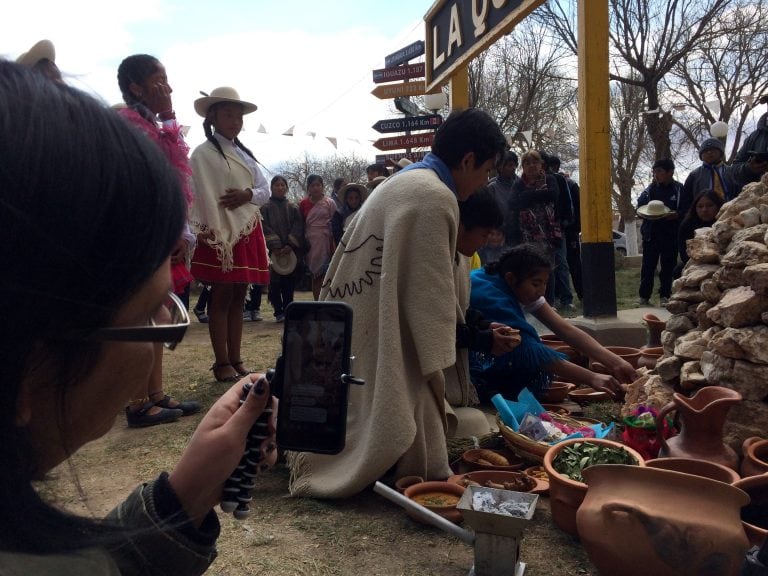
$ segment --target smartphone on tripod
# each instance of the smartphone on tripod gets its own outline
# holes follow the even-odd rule
[[[279,399],[277,422],[277,442],[281,449],[331,454],[340,453],[345,444],[347,408],[350,382],[360,383],[350,376],[352,309],[344,302],[329,302],[295,301],[286,308],[281,357],[278,361],[275,376],[278,380],[274,393]]]

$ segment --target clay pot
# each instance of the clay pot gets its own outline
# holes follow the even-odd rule
[[[528,492],[538,494],[545,492],[548,488],[548,482],[539,480],[522,472],[514,472],[487,470],[483,470],[449,476],[447,481],[466,487],[468,482],[474,482],[486,487],[488,482],[502,486],[506,483],[514,483],[515,487],[505,488],[498,488],[513,490],[519,492]],[[499,486],[489,486],[497,488]]]
[[[576,387],[574,384],[560,381],[553,381],[547,389],[539,392],[538,397],[542,402],[555,404],[564,401],[570,391]]]
[[[638,368],[644,367],[649,370],[654,369],[657,362],[664,353],[663,347],[653,347],[651,348],[641,348],[640,351],[641,355],[638,361]]]
[[[689,398],[677,392],[673,393],[673,400],[661,409],[656,418],[656,428],[660,446],[659,457],[681,457],[712,461],[738,471],[738,457],[733,449],[723,442],[723,428],[729,408],[742,400],[742,395],[732,389],[716,386],[705,386]],[[676,410],[680,421],[680,434],[669,439],[664,439],[661,433],[664,418],[671,410]]]
[[[746,493],[733,486],[710,479],[657,468],[620,465],[597,465],[583,471],[589,490],[576,516],[579,537],[590,559],[600,574],[619,574],[625,576],[738,575],[749,545],[740,520],[740,508],[750,500]]]
[[[403,495],[412,500],[417,496],[432,492],[446,493],[460,497],[463,495],[465,488],[455,483],[444,481],[426,481],[408,486]],[[423,505],[428,509],[454,523],[460,523],[462,519],[461,511],[455,505],[449,506],[439,506]],[[419,517],[406,510],[411,517],[419,522],[424,523]]]
[[[751,544],[760,547],[768,534],[768,475],[763,474],[744,478],[736,482],[734,486],[746,492],[750,499],[749,503],[741,509],[741,516],[744,530]]]
[[[646,466],[654,468],[669,470],[702,477],[730,484],[737,482],[741,477],[732,469],[710,461],[687,458],[676,458],[657,458],[646,461]]]
[[[663,321],[653,314],[648,313],[643,316],[643,320],[647,327],[648,336],[647,343],[641,348],[648,348],[659,347],[662,345],[661,340],[661,334],[664,330],[666,326],[666,321]]]
[[[553,462],[564,447],[581,442],[593,444],[594,443],[623,448],[633,456],[640,466],[644,466],[643,457],[635,450],[618,442],[605,439],[589,438],[579,438],[561,441],[549,448],[544,456],[543,465],[549,477],[549,483],[550,505],[553,522],[562,530],[572,535],[577,535],[576,513],[587,493],[587,484],[573,480],[557,472],[553,466]]]
[[[757,437],[751,437],[744,440],[742,447],[743,461],[742,459],[740,470],[743,477],[758,475],[768,472],[768,440]]]
[[[510,450],[504,449],[492,450],[479,448],[477,449],[471,449],[464,452],[461,457],[464,464],[469,471],[476,470],[501,471],[514,471],[519,470],[524,467],[523,461],[515,454]],[[478,462],[478,459],[488,460],[483,457],[483,452],[489,451],[504,457],[510,464],[506,466],[502,465],[489,465]]]
[[[400,478],[395,481],[395,487],[398,491],[402,493],[409,487],[415,484],[424,482],[424,479],[420,476],[405,476]]]
[[[619,346],[605,346],[605,348],[630,363],[633,368],[637,368],[640,357],[640,351],[638,348]]]
[[[569,399],[582,406],[599,402],[605,402],[611,400],[610,394],[604,391],[596,390],[590,387],[580,388],[572,390],[568,394]]]

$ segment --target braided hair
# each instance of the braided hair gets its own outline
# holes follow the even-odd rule
[[[119,66],[117,75],[118,83],[124,101],[128,106],[136,111],[140,115],[151,123],[155,124],[155,114],[140,100],[136,97],[130,89],[131,84],[141,85],[146,79],[157,71],[160,64],[159,60],[153,56],[145,54],[137,54],[128,57],[123,60]]]
[[[209,106],[203,125],[204,133],[208,141],[211,142],[228,164],[229,166],[229,163],[218,140],[214,137],[212,120],[215,115],[216,109],[223,103],[219,102]],[[243,151],[256,162],[258,162],[251,150],[244,145],[236,136],[234,139],[234,144]]]

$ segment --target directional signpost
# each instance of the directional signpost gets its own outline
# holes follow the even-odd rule
[[[442,117],[437,114],[430,115],[400,118],[386,119],[378,121],[371,127],[379,133],[387,133],[408,131],[421,130],[435,130],[442,122]]]
[[[373,143],[373,146],[384,151],[415,147],[427,147],[432,145],[434,134],[433,132],[409,135],[405,135],[392,137],[380,138]]]
[[[380,83],[417,78],[423,78],[425,74],[425,63],[423,63],[373,70],[373,79],[374,83]]]
[[[386,99],[404,96],[411,96],[438,93],[442,88],[438,86],[427,93],[426,86],[422,80],[417,82],[406,82],[395,84],[383,84],[378,86],[371,91],[373,95],[381,99]]]
[[[425,54],[425,42],[423,41],[419,40],[385,57],[385,67],[390,68],[407,62],[412,59]]]
[[[376,163],[386,164],[388,160],[395,162],[405,157],[413,162],[417,162],[421,160],[426,156],[427,152],[422,151],[420,152],[401,153],[380,154],[376,155],[375,159]]]

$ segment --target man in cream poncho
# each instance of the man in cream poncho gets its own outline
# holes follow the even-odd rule
[[[354,315],[352,353],[356,358],[353,374],[366,380],[365,386],[351,386],[345,450],[335,456],[293,452],[289,457],[292,473],[290,486],[291,494],[330,498],[352,496],[391,471],[395,476],[418,475],[428,479],[444,479],[450,474],[445,435],[445,384],[443,369],[454,364],[457,312],[453,270],[459,215],[458,204],[487,182],[487,174],[507,145],[498,126],[486,112],[470,109],[452,113],[437,131],[431,153],[423,161],[408,166],[378,186],[349,225],[332,260],[321,291],[321,300],[343,300],[352,306]]]

